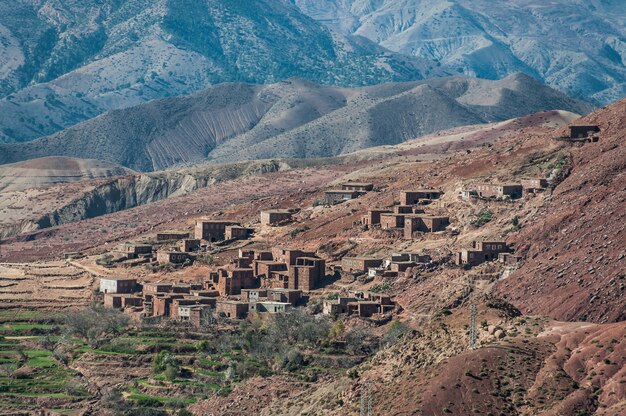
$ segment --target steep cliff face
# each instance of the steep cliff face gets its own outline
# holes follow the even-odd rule
[[[114,178],[98,184],[81,193],[80,196],[38,217],[24,219],[13,223],[3,224],[0,230],[0,238],[4,238],[25,233],[121,211],[173,197],[185,195],[194,191],[222,181],[235,179],[239,177],[259,175],[290,168],[289,164],[272,161],[261,161],[252,163],[228,165],[224,165],[216,167],[191,169],[175,172],[164,172],[156,174],[138,175],[132,175]]]

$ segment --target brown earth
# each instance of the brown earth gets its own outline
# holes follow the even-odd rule
[[[123,241],[148,237],[160,229],[190,229],[197,216],[237,219],[256,228],[253,246],[287,245],[313,249],[334,265],[345,254],[386,256],[397,251],[424,251],[443,263],[440,268],[387,282],[400,307],[394,318],[412,329],[398,343],[384,348],[356,368],[356,375],[338,371],[309,384],[288,375],[244,381],[228,398],[213,397],[192,407],[195,414],[332,415],[357,415],[363,398],[372,400],[373,414],[396,415],[499,414],[514,415],[576,415],[580,409],[591,415],[620,415],[626,408],[624,361],[626,354],[626,327],[624,321],[624,211],[624,144],[618,136],[626,127],[626,101],[592,115],[587,121],[599,123],[603,129],[600,142],[573,146],[554,139],[565,132],[552,122],[560,114],[542,114],[521,121],[514,131],[465,131],[455,140],[431,141],[427,152],[416,154],[416,147],[378,149],[385,156],[373,160],[360,154],[340,165],[322,165],[230,181],[178,197],[123,212],[27,234],[4,241],[1,258],[14,262],[45,259],[44,266],[65,251],[85,251],[96,256]],[[451,216],[449,230],[405,241],[396,232],[364,229],[354,224],[369,208],[389,206],[398,199],[399,190],[424,186],[440,187],[446,192],[441,201],[426,209]],[[480,181],[508,181],[553,174],[557,177],[555,189],[524,200],[506,202],[458,199],[459,190]],[[505,238],[527,257],[524,264],[516,271],[491,262],[466,271],[446,263],[454,252],[480,238]],[[315,204],[327,189],[348,178],[375,182],[377,191],[341,205],[326,207]],[[300,207],[296,222],[282,227],[259,227],[258,210],[272,207]],[[478,306],[478,350],[468,351],[469,304]],[[382,282],[341,279],[317,294],[333,289],[366,288]],[[193,268],[170,274],[154,274],[153,278],[194,279],[207,269]],[[493,219],[479,228],[471,223],[483,210],[490,209]],[[509,305],[495,299],[505,298],[525,314],[517,318]],[[84,363],[85,373],[98,373],[98,365]],[[92,267],[93,257],[80,262],[83,267]],[[389,324],[371,330],[384,335]],[[457,148],[467,135],[471,144]],[[516,216],[519,220],[519,231],[511,223]],[[590,323],[553,321],[586,320]],[[5,265],[13,271],[23,266]],[[219,262],[227,262],[228,251]]]

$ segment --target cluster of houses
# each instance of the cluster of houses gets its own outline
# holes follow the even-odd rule
[[[435,189],[419,189],[410,191],[401,191],[399,204],[387,209],[370,209],[366,215],[362,217],[361,224],[367,227],[377,227],[383,229],[391,229],[402,230],[405,239],[414,239],[417,233],[429,233],[443,231],[450,223],[449,216],[441,215],[426,214],[422,207],[428,205],[439,199],[443,194],[443,192]]]

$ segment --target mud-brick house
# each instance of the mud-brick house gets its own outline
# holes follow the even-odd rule
[[[181,252],[194,252],[199,250],[201,245],[201,241],[197,239],[182,239],[179,244],[179,248]]]
[[[241,301],[246,302],[258,301],[258,300],[263,298],[267,298],[267,293],[268,293],[267,289],[262,289],[259,288],[255,289],[241,289]]]
[[[513,253],[499,253],[498,256],[498,261],[503,264],[507,266],[516,266],[520,265],[523,261],[523,257],[519,255],[511,254]]]
[[[163,232],[158,232],[156,235],[156,241],[160,243],[164,242],[177,241],[190,238],[190,232],[178,231],[165,231]]]
[[[176,251],[157,251],[157,262],[161,264],[181,264],[185,262],[188,258],[187,253]]]
[[[288,310],[292,307],[291,303],[268,301],[260,301],[256,302],[251,302],[249,305],[249,312],[266,313],[281,313]]]
[[[439,199],[444,192],[434,189],[418,189],[416,190],[406,190],[400,192],[400,205],[416,205],[420,203],[425,200],[429,201]]]
[[[325,192],[325,198],[324,200],[326,205],[333,205],[358,198],[363,193],[359,191],[347,190],[329,190]]]
[[[344,190],[350,191],[369,192],[373,190],[373,185],[372,183],[362,182],[354,182],[350,181],[342,184],[341,185],[341,189]]]
[[[409,215],[405,217],[404,228],[404,235],[405,239],[412,239],[415,237],[415,233],[428,233],[442,231],[450,224],[449,217],[445,216],[421,215]]]
[[[172,291],[173,284],[164,282],[148,282],[143,284],[143,293],[145,294],[168,293]]]
[[[294,214],[298,212],[298,210],[292,209],[270,209],[261,211],[260,216],[261,225],[271,226],[272,225],[276,225],[287,222],[292,220]]]
[[[309,291],[319,287],[325,276],[326,263],[323,259],[316,257],[298,257],[295,264],[288,269],[289,280],[287,289]]]
[[[195,327],[200,327],[208,323],[213,317],[213,312],[215,308],[208,305],[198,305],[194,306],[182,307],[178,310],[182,320],[187,320],[191,322]],[[185,319],[186,315],[189,318]]]
[[[129,278],[123,277],[101,277],[100,280],[99,290],[103,293],[112,293],[127,294],[135,292],[138,290],[138,287],[136,279]]]
[[[509,251],[508,245],[503,241],[474,241],[472,249],[464,249],[457,253],[455,257],[455,264],[460,265],[475,266],[486,262],[498,259],[498,255],[501,253],[505,253]]]
[[[285,303],[288,303],[295,306],[299,303],[302,298],[302,291],[297,289],[272,288],[267,290],[267,299],[270,301]]]
[[[404,227],[405,223],[405,217],[410,214],[400,213],[386,213],[380,215],[380,229],[399,229]]]
[[[222,241],[225,239],[226,227],[229,226],[241,225],[235,221],[204,219],[196,220],[196,224],[194,232],[196,239],[212,242]]]
[[[498,198],[498,199],[507,197],[513,199],[520,198],[523,193],[523,188],[521,184],[514,183],[500,184],[480,183],[475,186],[475,190],[478,196],[484,198]]]
[[[152,297],[152,315],[155,316],[171,317],[171,308],[172,304],[175,299],[180,299],[184,298],[184,294],[163,294],[159,293]]]
[[[546,190],[548,186],[548,180],[545,178],[535,178],[531,179],[527,179],[521,180],[521,184],[523,188],[523,192],[526,194],[534,194],[540,192],[542,192]]]
[[[122,253],[129,259],[135,259],[141,256],[150,256],[152,253],[152,245],[144,244],[125,243],[115,251]]]
[[[122,309],[134,307],[139,307],[143,306],[143,298],[130,294],[106,293],[104,296],[104,306],[108,308]]]
[[[323,310],[322,310],[324,314],[348,314],[348,305],[349,303],[357,301],[357,299],[353,297],[344,297],[340,296],[336,299],[332,300],[324,300],[323,305]]]
[[[210,277],[216,284],[218,290],[221,296],[240,295],[242,289],[252,289],[258,287],[258,279],[255,277],[254,270],[250,268],[241,268],[229,270],[220,269],[216,272],[211,272]]]
[[[183,320],[189,317],[189,308],[193,306],[197,306],[202,305],[206,306],[215,307],[217,300],[216,298],[208,298],[190,296],[180,299],[175,299],[173,300],[170,308],[171,312],[170,317],[173,319],[181,319],[181,308],[182,310],[182,316]]]
[[[600,132],[599,126],[595,125],[569,125],[570,131],[570,138],[573,139],[587,138],[595,135]]]
[[[370,268],[377,268],[381,266],[384,260],[378,258],[364,257],[344,257],[342,260],[342,269],[345,271],[366,271]]]
[[[224,236],[225,240],[243,240],[248,239],[252,231],[252,230],[246,227],[241,226],[237,225],[230,225],[225,227],[225,231]]]
[[[248,314],[249,308],[249,304],[245,302],[234,301],[226,300],[218,300],[216,304],[216,314],[219,316],[234,319],[245,319]]]
[[[384,214],[388,214],[393,211],[386,209],[370,209],[367,214],[363,216],[361,220],[361,224],[367,226],[380,225],[381,215]]]
[[[289,267],[295,265],[298,258],[305,257],[316,257],[315,252],[309,252],[297,249],[291,249],[278,247],[272,249],[272,257],[275,261],[285,263]]]

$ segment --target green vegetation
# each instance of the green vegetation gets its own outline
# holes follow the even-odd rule
[[[214,263],[214,258],[212,255],[208,254],[201,254],[196,257],[195,262],[199,264],[209,265],[213,265]]]
[[[385,283],[375,285],[370,288],[370,292],[376,293],[380,293],[385,292],[391,289],[391,288],[390,284],[385,282]]]
[[[471,224],[477,227],[481,227],[486,224],[493,220],[493,214],[488,208],[484,208],[479,214],[477,218],[472,221],[471,220]]]

